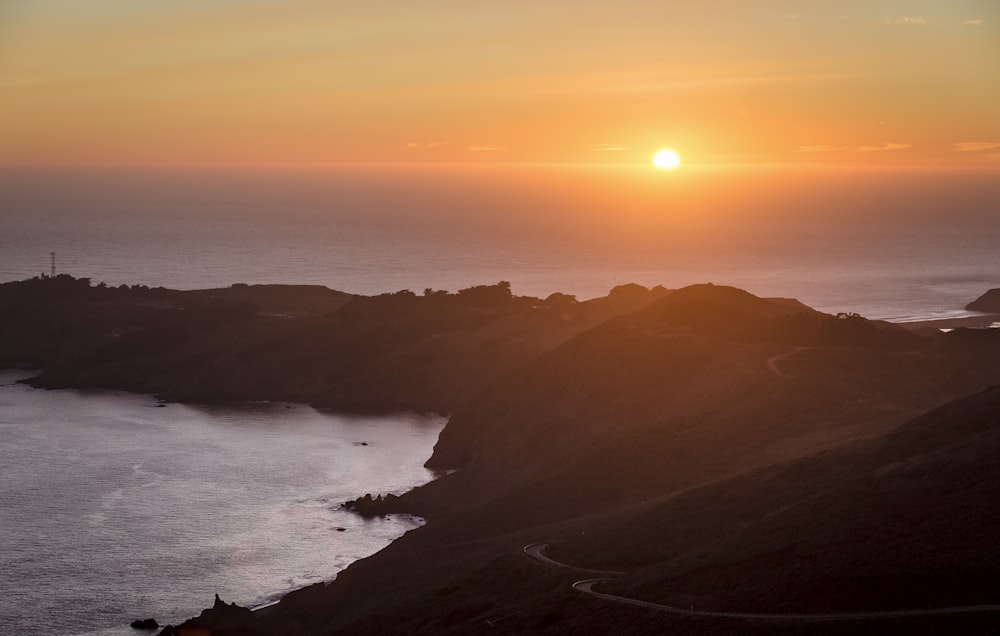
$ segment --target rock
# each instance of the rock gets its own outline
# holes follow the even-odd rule
[[[258,633],[255,623],[255,618],[251,610],[240,606],[235,603],[225,603],[216,593],[213,607],[205,610],[197,617],[186,621],[177,627],[169,626],[160,632],[160,636],[176,636],[187,633],[211,633],[249,636]]]
[[[160,626],[154,618],[148,618],[144,619],[139,619],[132,621],[130,625],[133,629],[144,630],[151,630],[156,629]]]
[[[379,495],[373,498],[371,494],[367,494],[355,500],[344,502],[344,508],[358,513],[362,516],[368,518],[376,516],[385,516],[392,512],[405,512],[399,508],[399,497],[393,494]]]

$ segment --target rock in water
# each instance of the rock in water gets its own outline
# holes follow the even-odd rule
[[[225,603],[216,593],[213,607],[205,610],[197,617],[186,621],[179,626],[166,628],[162,631],[160,636],[174,636],[178,634],[193,633],[203,633],[248,636],[257,634],[254,616],[251,610],[240,606],[235,603]]]
[[[133,621],[130,625],[132,628],[142,630],[152,630],[156,629],[160,626],[154,618],[148,618],[144,619],[138,619]]]

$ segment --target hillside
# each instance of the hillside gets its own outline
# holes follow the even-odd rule
[[[400,498],[392,507],[431,515],[429,526],[409,534],[378,555],[351,566],[332,586],[310,588],[286,599],[264,624],[277,633],[292,620],[298,633],[394,633],[393,624],[422,625],[415,633],[476,633],[490,617],[505,616],[511,632],[568,633],[612,627],[635,610],[603,606],[569,591],[566,573],[550,572],[526,561],[519,548],[536,541],[552,542],[552,555],[587,568],[640,570],[614,588],[655,598],[668,598],[673,580],[694,581],[718,550],[720,560],[745,552],[745,567],[699,579],[699,603],[711,598],[721,607],[770,598],[757,575],[762,564],[753,555],[782,556],[781,533],[742,534],[747,546],[733,542],[732,528],[789,521],[774,512],[791,505],[814,483],[797,477],[796,469],[825,480],[823,468],[800,468],[829,455],[834,475],[855,475],[859,492],[869,485],[862,465],[838,449],[867,444],[891,444],[895,458],[922,451],[904,448],[891,431],[929,409],[1000,380],[1000,368],[984,361],[997,355],[1000,333],[976,333],[974,348],[963,331],[927,339],[896,327],[851,316],[827,316],[793,303],[760,299],[728,287],[698,286],[677,291],[638,311],[614,318],[561,344],[486,388],[454,413],[428,464],[459,471]],[[820,503],[813,514],[827,505],[838,517],[815,516],[828,531],[862,534],[868,525],[851,526],[856,511]],[[818,569],[814,591],[782,598],[782,604],[804,606],[839,580]],[[926,513],[921,500],[900,498],[899,545],[907,545],[905,516]],[[789,552],[785,573],[810,564],[796,561]],[[645,617],[634,624],[634,633],[649,633]],[[724,597],[729,585],[745,596]],[[966,505],[952,491],[954,510]],[[868,601],[893,606],[890,597]],[[928,579],[945,573],[926,568]],[[705,633],[699,620],[691,633]],[[732,500],[717,494],[733,491]]]
[[[154,394],[166,400],[196,402],[252,400],[298,401],[345,411],[388,411],[405,409],[448,413],[481,388],[546,350],[616,314],[634,310],[667,293],[634,285],[616,288],[607,297],[581,302],[563,294],[544,299],[513,296],[507,283],[474,287],[454,293],[426,290],[422,296],[406,291],[371,297],[355,296],[317,286],[236,285],[226,289],[183,291],[138,286],[111,288],[64,276],[0,284],[0,364],[41,368],[31,384],[46,388],[99,387]]]
[[[965,309],[990,313],[1000,313],[1000,288],[995,288],[989,290],[978,298],[966,305]]]
[[[605,587],[626,596],[722,610],[822,612],[940,607],[994,603],[1000,594],[1000,512],[994,504],[1000,472],[1000,388],[993,388],[938,408],[880,437],[687,492],[626,519],[622,519],[552,549],[553,554],[585,566],[611,565],[634,573]]]

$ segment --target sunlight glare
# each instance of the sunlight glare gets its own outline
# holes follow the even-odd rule
[[[680,165],[681,159],[678,153],[671,149],[661,149],[654,154],[652,160],[654,166],[659,169],[666,170],[671,170],[676,168]]]

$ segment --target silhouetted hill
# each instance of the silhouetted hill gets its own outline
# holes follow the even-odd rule
[[[787,301],[767,301],[729,287],[698,286],[673,292],[649,306],[587,330],[521,366],[517,372],[498,379],[455,411],[428,465],[460,470],[393,501],[394,508],[430,514],[433,522],[396,542],[377,556],[351,566],[329,588],[312,588],[288,598],[287,613],[279,608],[273,619],[277,624],[293,615],[320,633],[392,633],[394,621],[416,621],[418,633],[475,633],[491,617],[512,615],[508,629],[530,633],[649,633],[655,622],[631,619],[627,608],[608,608],[574,597],[560,576],[526,566],[519,547],[534,541],[556,541],[553,553],[602,569],[657,567],[663,554],[672,555],[695,574],[713,563],[703,560],[735,530],[773,514],[776,508],[754,507],[750,489],[765,474],[846,445],[882,438],[898,425],[937,405],[1000,380],[1000,367],[974,363],[964,376],[953,373],[972,355],[972,348],[957,346],[954,334],[926,339],[894,326],[853,317],[826,316]],[[763,538],[756,553],[747,546],[747,589],[767,583],[757,575],[772,543]],[[759,492],[765,502],[780,500],[787,492],[801,493],[814,482],[779,488],[798,474],[791,472]],[[701,582],[700,595],[722,594],[729,582],[714,573]],[[719,623],[672,623],[671,630],[710,634]],[[748,493],[718,500],[683,493],[716,492],[711,484]],[[657,522],[674,500],[693,503]],[[792,338],[774,326],[785,319],[798,327]],[[690,520],[675,533],[664,527],[681,516]],[[919,500],[898,500],[921,515]],[[658,579],[650,578],[647,594],[659,589]],[[858,467],[845,462],[846,475]],[[572,614],[553,609],[573,606]],[[806,593],[788,600],[807,601]],[[995,343],[997,333],[982,336]]]
[[[965,306],[965,309],[990,313],[1000,313],[1000,288],[995,288],[989,290],[978,298]]]
[[[1000,593],[1000,509],[995,505],[1000,475],[1000,389],[994,388],[938,408],[886,435],[811,457],[695,489],[634,515],[625,517],[556,548],[554,552],[573,562],[635,571],[631,576],[606,587],[616,594],[706,609],[811,612],[883,609],[907,609],[995,603]]]
[[[513,296],[507,283],[477,286],[454,293],[429,290],[420,296],[408,291],[371,297],[354,296],[316,286],[234,285],[227,289],[182,291],[137,286],[110,288],[64,275],[0,285],[0,363],[43,369],[31,382],[40,387],[102,387],[154,394],[169,400],[200,402],[243,400],[285,400],[355,411],[419,410],[447,413],[482,387],[570,337],[614,315],[636,309],[667,292],[637,287],[581,303],[569,296],[547,300]]]

